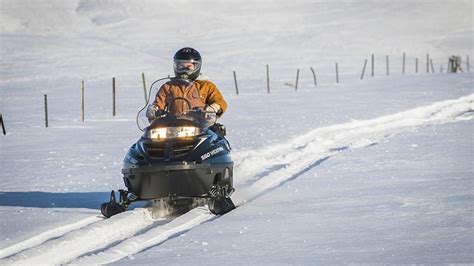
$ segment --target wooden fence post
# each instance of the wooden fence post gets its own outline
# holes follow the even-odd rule
[[[236,72],[234,70],[233,72],[234,82],[235,84],[236,94],[239,95],[238,85],[236,76]]]
[[[84,86],[84,82],[82,79],[81,84],[81,121],[84,122],[84,113],[85,109],[84,96],[84,90],[85,90]]]
[[[44,102],[45,118],[45,126],[47,129],[48,125],[48,109],[47,98],[47,94],[44,94]]]
[[[310,67],[311,70],[313,75],[314,82],[315,88],[317,85],[317,80],[315,70],[314,71],[313,67]]]
[[[369,60],[365,59],[363,68],[360,79],[363,80],[364,76],[367,63],[367,61]]]
[[[415,58],[415,73],[418,73],[418,58]]]
[[[426,73],[430,73],[429,64],[429,59],[430,61],[429,56],[429,52],[426,56]]]
[[[339,79],[338,68],[338,64],[336,61],[335,65],[336,75],[336,83],[339,83]]]
[[[147,92],[146,86],[145,75],[146,74],[142,73],[142,80],[144,92],[145,102],[146,105],[148,101]]]
[[[390,56],[386,55],[386,73],[388,77],[389,75],[389,57]]]
[[[112,98],[113,116],[117,115],[116,114],[116,86],[115,77],[113,77],[112,82],[112,94],[113,100]]]
[[[371,76],[374,77],[374,54],[372,54],[371,57]]]
[[[4,135],[6,135],[6,131],[3,119],[3,116],[0,112],[0,122],[2,126],[2,130]]]
[[[267,83],[267,92],[270,93],[270,83],[269,70],[269,66],[267,63],[266,67],[266,71]]]
[[[403,54],[403,58],[402,62],[403,60],[402,65],[402,73],[404,76],[405,72],[406,57],[406,53],[404,52]]]
[[[430,61],[431,71],[434,75],[435,71],[434,68],[433,61],[431,58]]]
[[[296,92],[298,88],[299,74],[300,70],[298,67],[297,71],[296,80],[295,86],[295,90]]]

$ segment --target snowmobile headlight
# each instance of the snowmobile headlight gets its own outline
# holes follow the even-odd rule
[[[183,138],[196,136],[200,134],[200,132],[199,128],[195,127],[167,127],[163,128],[157,128],[151,129],[147,135],[149,138],[158,140],[162,139],[175,138]]]

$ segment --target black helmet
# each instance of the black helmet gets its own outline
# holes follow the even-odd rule
[[[201,56],[198,51],[194,49],[189,47],[185,47],[177,51],[173,57],[174,61],[174,70],[176,77],[192,80],[194,80],[199,76],[202,62]]]

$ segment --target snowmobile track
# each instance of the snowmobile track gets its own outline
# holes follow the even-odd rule
[[[74,229],[74,223],[51,230],[29,239],[23,242],[29,242],[33,243],[35,239],[44,234],[52,231],[59,234],[60,228],[70,228],[64,234],[58,237],[54,234],[46,234],[44,241],[5,259],[0,261],[1,264],[61,264],[66,263],[82,255],[98,249],[104,248],[113,243],[127,238],[143,230],[154,223],[162,222],[162,220],[153,219],[150,212],[146,209],[138,209],[122,213],[111,219],[105,219],[95,215],[100,220]]]
[[[90,225],[96,222],[100,221],[105,218],[99,215],[95,215],[83,219],[76,222],[57,227],[47,231],[23,241],[12,245],[4,249],[0,250],[0,259],[7,257],[24,250],[41,244],[51,239],[57,238],[66,234],[70,232]]]
[[[319,128],[286,143],[255,151],[236,153],[235,172],[239,174],[235,181],[237,189],[233,199],[237,206],[241,206],[297,177],[306,171],[322,163],[332,156],[361,148],[375,145],[383,139],[394,136],[402,132],[416,129],[417,127],[470,120],[474,119],[474,93],[457,99],[438,102],[433,104],[378,118],[335,125]],[[218,218],[202,207],[198,207],[174,219],[157,220],[152,218],[150,210],[143,208],[138,208],[101,221],[85,222],[75,228],[72,224],[62,226],[63,231],[57,228],[17,244],[0,251],[4,257],[15,252],[20,252],[1,261],[2,264],[29,264],[33,263],[52,264],[72,263],[99,264],[113,262],[160,244],[203,223]]]

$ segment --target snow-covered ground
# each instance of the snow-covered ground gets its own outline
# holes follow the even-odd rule
[[[30,263],[205,264],[432,263],[474,263],[473,199],[474,155],[473,122],[474,99],[473,76],[470,72],[458,74],[438,73],[446,65],[449,54],[472,55],[473,10],[472,1],[429,2],[425,1],[376,2],[368,1],[325,2],[304,0],[291,2],[275,1],[244,2],[150,1],[15,1],[1,0],[0,108],[8,134],[0,138],[1,171],[0,176],[0,264]],[[154,219],[147,208],[138,205],[130,211],[107,219],[101,218],[98,206],[109,197],[109,190],[123,187],[120,171],[123,155],[140,134],[135,125],[135,115],[144,103],[141,73],[146,73],[148,86],[154,79],[171,74],[171,56],[181,46],[192,46],[200,50],[204,58],[203,70],[220,88],[230,106],[223,118],[233,150],[236,192],[232,197],[238,209],[221,217],[215,217],[204,208],[197,208],[177,218]],[[376,55],[376,76],[371,79],[369,67],[363,81],[359,80],[363,62],[372,52]],[[86,83],[86,114],[84,123],[80,122],[80,80]],[[111,76],[117,77],[117,116],[113,118],[111,108]],[[50,128],[44,128],[43,94],[48,94]],[[427,74],[425,70],[426,52],[433,59],[436,74]],[[271,94],[266,93],[265,64],[270,64]],[[234,93],[232,70],[237,71],[241,95]],[[406,76],[401,74],[402,52],[407,52]],[[310,67],[316,67],[319,86],[314,87]],[[293,90],[297,67],[301,69],[298,91]],[[390,56],[390,77],[385,75],[385,54]],[[334,62],[339,62],[340,83],[335,83]],[[419,73],[415,74],[414,58],[419,58]]]

